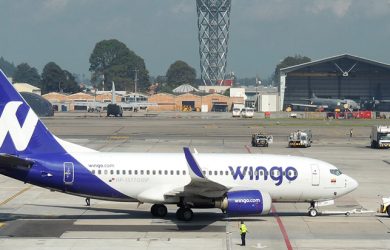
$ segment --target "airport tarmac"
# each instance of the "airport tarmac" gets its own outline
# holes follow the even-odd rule
[[[197,152],[257,154],[271,153],[305,156],[327,161],[339,167],[342,171],[356,179],[360,185],[357,190],[337,200],[333,206],[321,207],[321,211],[347,211],[361,207],[375,211],[379,208],[380,195],[390,196],[390,150],[375,150],[368,147],[370,126],[376,124],[390,124],[390,120],[354,120],[336,121],[332,120],[270,119],[233,119],[227,114],[165,113],[149,116],[142,113],[121,118],[108,118],[94,114],[68,113],[58,114],[53,118],[47,118],[43,121],[53,133],[66,140],[102,151],[139,152],[182,152],[182,146],[196,147]],[[176,206],[168,206],[169,214],[165,219],[152,218],[149,204],[123,203],[91,200],[91,206],[87,207],[83,198],[50,191],[0,176],[0,249],[188,249],[241,249],[238,225],[242,217],[232,218],[226,217],[218,209],[194,210],[195,216],[192,222],[178,221],[175,217]],[[274,212],[267,216],[244,217],[249,230],[246,248],[283,249],[390,249],[390,219],[387,215],[374,213],[345,215],[341,214],[328,214],[312,218],[307,216],[308,204],[275,203]],[[290,131],[297,129],[312,129],[314,141],[312,148],[287,148],[287,137]],[[251,133],[265,131],[274,135],[274,143],[267,148],[254,148],[250,146]],[[349,131],[353,127],[353,137],[349,139]]]

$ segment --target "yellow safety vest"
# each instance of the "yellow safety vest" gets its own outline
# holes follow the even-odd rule
[[[247,228],[245,224],[241,224],[240,229],[241,234],[246,233],[247,232]]]

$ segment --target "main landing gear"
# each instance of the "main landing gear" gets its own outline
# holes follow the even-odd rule
[[[318,214],[318,212],[315,207],[315,203],[316,202],[312,201],[310,203],[309,212],[308,210],[308,215],[312,217],[316,217]]]
[[[165,205],[161,204],[154,204],[151,208],[151,212],[153,216],[162,218],[166,216],[167,214],[167,207]]]
[[[191,221],[193,218],[193,212],[189,206],[185,205],[179,205],[179,208],[176,213],[176,216],[178,220],[187,221]],[[165,205],[161,204],[154,204],[151,208],[151,212],[154,217],[164,218],[167,214],[167,208]]]
[[[186,206],[182,206],[177,210],[176,215],[177,219],[185,221],[191,221],[193,218],[193,212],[190,207]]]

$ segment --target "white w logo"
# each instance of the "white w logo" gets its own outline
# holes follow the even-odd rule
[[[23,126],[21,126],[17,118],[16,113],[19,107],[23,103],[20,101],[12,101],[7,103],[0,118],[0,146],[1,148],[8,132],[9,132],[11,138],[15,146],[16,150],[20,151],[24,151],[27,147],[30,141],[38,121],[38,118],[34,112],[30,109],[28,112],[25,120]]]

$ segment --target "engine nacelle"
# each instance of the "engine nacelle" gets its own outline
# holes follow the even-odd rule
[[[268,214],[271,208],[272,201],[270,195],[266,192],[262,192],[259,190],[241,190],[235,191],[228,192],[226,197],[221,201],[216,203],[216,207],[220,208],[230,214]]]

